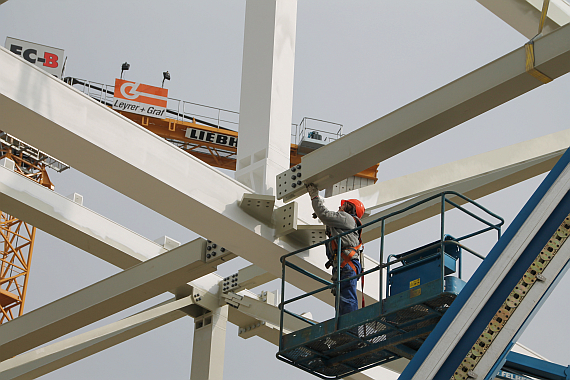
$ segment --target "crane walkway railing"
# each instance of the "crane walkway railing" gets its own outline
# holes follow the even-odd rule
[[[167,102],[167,108],[166,112],[172,118],[179,121],[191,121],[195,120],[202,124],[212,127],[226,129],[237,130],[239,122],[239,113],[234,111],[224,109],[177,99],[168,97]],[[64,81],[94,99],[104,104],[112,106],[114,97],[114,86],[82,79],[70,77],[66,77]]]

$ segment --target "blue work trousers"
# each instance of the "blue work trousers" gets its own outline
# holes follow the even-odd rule
[[[357,279],[351,279],[353,280],[341,282],[340,302],[339,309],[339,314],[342,315],[353,311],[358,310],[357,287]],[[340,280],[341,280],[355,276],[356,274],[350,265],[346,264],[341,270]],[[359,274],[362,270],[359,260],[353,258],[352,262]],[[333,265],[333,280],[336,279],[336,270],[337,265],[336,261]],[[327,257],[330,252],[327,248]]]

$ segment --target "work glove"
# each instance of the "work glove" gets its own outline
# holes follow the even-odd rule
[[[316,185],[312,183],[307,185],[306,186],[306,187],[311,199],[318,197],[318,193],[319,191]]]

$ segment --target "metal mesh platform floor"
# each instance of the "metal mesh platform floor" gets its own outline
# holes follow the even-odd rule
[[[439,293],[430,297],[429,292],[424,292],[424,296],[416,298],[416,304],[398,309],[393,308],[402,302],[388,298],[384,302],[384,310],[394,310],[380,314],[380,302],[340,317],[338,331],[334,329],[334,319],[321,323],[287,335],[283,336],[282,349],[277,355],[280,359],[322,378],[336,379],[404,357],[411,359],[456,297],[460,289],[452,289],[455,291]]]

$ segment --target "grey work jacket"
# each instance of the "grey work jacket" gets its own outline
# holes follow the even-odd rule
[[[317,197],[312,200],[312,206],[314,211],[317,216],[327,227],[327,232],[329,232],[332,237],[357,227],[355,220],[351,215],[343,211],[331,211],[327,209],[322,198]],[[360,244],[358,231],[354,232],[341,237],[341,245],[343,248],[348,247],[355,247]],[[355,257],[356,260],[359,257]]]

